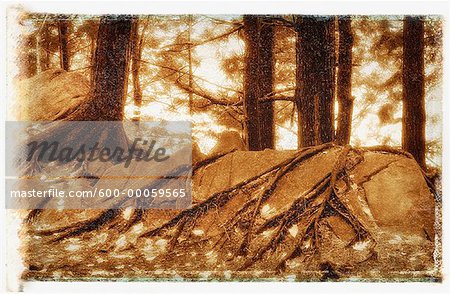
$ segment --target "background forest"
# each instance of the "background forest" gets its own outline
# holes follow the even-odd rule
[[[187,15],[126,17],[116,23],[123,22],[108,31],[105,24],[114,22],[114,17],[36,14],[23,14],[20,19],[20,27],[17,70],[13,73],[18,80],[32,77],[48,69],[61,68],[67,71],[80,73],[93,82],[95,53],[99,46],[110,49],[114,42],[120,41],[124,54],[110,50],[110,54],[123,54],[125,67],[124,79],[119,79],[124,84],[126,100],[119,116],[127,120],[193,120],[193,137],[203,155],[222,150],[221,144],[232,145],[239,149],[260,150],[267,148],[281,150],[316,145],[334,140],[342,144],[350,143],[355,146],[371,146],[378,145],[401,146],[415,156],[421,166],[441,167],[442,21],[439,17],[363,16],[344,16],[314,17],[285,15],[281,16]]]

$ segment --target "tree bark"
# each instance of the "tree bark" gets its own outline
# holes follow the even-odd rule
[[[334,112],[335,56],[334,17],[318,17],[306,16],[301,18],[297,18],[295,22],[295,27],[298,33],[296,48],[296,58],[297,62],[296,77],[297,86],[296,89],[296,103],[299,120],[299,139],[298,143],[299,147],[304,147],[311,146],[333,141],[334,137]]]
[[[119,17],[115,16],[104,16],[100,21],[97,38],[97,42],[92,70],[90,99],[68,118],[74,120],[109,121],[118,121],[123,120],[123,114],[127,85],[129,58],[130,60],[130,40],[132,24],[132,17],[124,15]]]
[[[69,22],[66,18],[65,16],[61,16],[58,20],[58,27],[59,43],[60,63],[60,67],[65,70],[68,71],[70,68],[70,63],[69,42]]]
[[[339,17],[338,25],[339,27],[339,54],[337,84],[337,99],[339,107],[338,124],[336,134],[336,140],[338,144],[343,145],[349,144],[351,134],[352,118],[353,108],[352,87],[352,83],[351,79],[352,75],[352,55],[353,37],[351,29],[351,20],[350,16]]]
[[[304,79],[308,77],[303,73],[306,69],[306,62],[303,51],[305,50],[302,43],[307,41],[302,36],[302,18],[296,16],[295,21],[295,28],[297,33],[296,42],[296,87],[294,96],[298,117],[298,147],[306,147],[315,145],[316,138],[315,137],[315,130],[314,128],[315,120],[314,109],[315,111],[314,99],[306,99],[304,83],[311,82]]]
[[[37,74],[37,56],[36,45],[37,41],[35,35],[30,35],[24,37],[20,44],[20,50],[18,51],[17,62],[19,71],[18,76],[19,79],[24,79],[29,78]]]
[[[244,32],[246,43],[245,70],[244,75],[244,109],[246,116],[246,128],[248,140],[248,150],[262,150],[266,148],[274,148],[274,126],[273,103],[259,103],[258,100],[273,91],[273,83],[274,61],[273,57],[274,35],[274,29],[272,24],[263,21],[267,18],[258,16],[244,16]]]
[[[259,76],[258,81],[260,86],[259,97],[263,97],[273,91],[274,61],[273,51],[274,41],[274,28],[272,24],[268,23],[263,23],[265,19],[269,20],[269,19],[261,17],[260,31],[259,46]],[[274,149],[274,123],[273,102],[271,101],[267,103],[258,103],[259,110],[260,134],[260,149],[262,150],[267,148]]]
[[[115,123],[103,124],[94,124],[89,130],[81,129],[76,125],[70,124],[59,125],[42,134],[39,141],[47,141],[50,137],[53,141],[57,138],[62,138],[58,142],[67,146],[83,146],[83,142],[97,142],[99,146],[118,147],[128,151],[129,142],[122,123],[127,85],[130,54],[130,46],[132,23],[132,17],[127,15],[116,16],[109,15],[101,17],[97,35],[97,41],[91,73],[91,88],[88,99],[69,115],[63,114],[56,120],[79,121],[120,121]],[[104,212],[104,215],[117,216],[117,210],[109,209]],[[28,219],[32,218],[39,214],[39,210],[34,209],[30,212]],[[93,228],[95,224],[89,224],[88,227]],[[95,151],[98,155],[100,151]]]
[[[50,67],[50,42],[49,25],[47,24],[43,24],[39,35],[39,67],[41,72],[49,69]]]
[[[187,42],[188,42],[188,59],[189,79],[189,88],[193,88],[193,74],[192,53],[192,44],[191,37],[193,20],[193,16],[189,14],[188,19]],[[189,112],[192,117],[193,113],[193,94],[194,93],[190,92],[188,93],[189,97]]]
[[[140,37],[139,32],[139,20],[135,19],[133,22],[131,48],[132,62],[131,66],[133,87],[133,97],[135,108],[134,114],[133,121],[140,121],[140,108],[142,105],[142,91],[140,82],[139,78],[140,72],[140,62],[142,53],[143,37],[144,36]]]
[[[258,86],[259,58],[259,54],[258,50],[259,44],[259,20],[257,16],[251,15],[245,15],[243,20],[244,26],[244,35],[246,46],[244,78],[244,101],[245,123],[247,138],[248,150],[260,150],[261,148],[260,132],[259,111],[258,99],[260,95]]]
[[[93,69],[95,58],[95,52],[97,44],[96,45],[98,30],[98,24],[99,26],[98,22],[97,24],[93,29],[89,31],[90,49],[90,65],[91,69],[90,71],[89,78],[92,85],[93,75]]]
[[[403,32],[403,71],[402,75],[403,81],[403,107],[402,130],[402,148],[413,156],[422,168],[426,169],[425,156],[425,125],[426,115],[425,111],[424,72],[424,27],[423,20],[419,17],[405,17]]]

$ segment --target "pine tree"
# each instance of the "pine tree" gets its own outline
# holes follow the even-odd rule
[[[425,121],[426,115],[425,111],[424,88],[424,27],[423,20],[419,17],[406,17],[404,21],[403,38],[403,70],[402,74],[403,80],[403,108],[402,131],[402,148],[412,154],[422,168],[426,169],[425,156]]]
[[[339,51],[337,83],[337,99],[339,106],[338,123],[336,133],[336,140],[338,144],[344,145],[349,144],[351,134],[352,118],[353,108],[352,87],[352,55],[353,37],[351,29],[351,18],[348,16],[339,17],[338,23],[339,29]]]
[[[334,17],[321,17],[306,16],[295,18],[295,28],[297,32],[296,55],[297,64],[296,77],[297,86],[295,95],[299,121],[299,147],[304,147],[311,146],[333,141],[334,137],[334,99],[335,77],[335,43]]]

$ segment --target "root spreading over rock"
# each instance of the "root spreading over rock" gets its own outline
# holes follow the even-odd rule
[[[370,150],[326,144],[295,151],[284,152],[269,150],[254,152],[236,151],[221,155],[196,165],[193,178],[194,202],[192,207],[179,211],[130,209],[99,211],[43,211],[29,221],[24,231],[28,239],[25,247],[28,270],[23,276],[28,279],[81,279],[91,277],[105,278],[190,279],[282,279],[293,276],[297,279],[328,279],[358,277],[363,279],[396,278],[439,278],[439,268],[433,255],[435,244],[435,204],[433,196],[417,163],[401,152],[384,148]],[[96,185],[103,185],[100,178]]]

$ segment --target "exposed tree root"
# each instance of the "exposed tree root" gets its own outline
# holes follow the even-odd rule
[[[343,175],[346,163],[346,159],[351,147],[346,145],[341,152],[331,172],[318,182],[302,196],[297,199],[287,211],[268,220],[259,230],[260,232],[273,227],[278,227],[272,238],[266,245],[261,248],[249,259],[243,264],[240,270],[245,270],[263,257],[270,250],[275,250],[280,243],[284,241],[289,229],[292,225],[301,223],[302,220],[306,220],[306,224],[301,231],[295,238],[295,248],[278,264],[277,269],[282,269],[287,261],[302,254],[304,250],[304,243],[308,242],[309,246],[308,251],[316,252],[319,245],[319,221],[328,213],[337,212],[349,223],[357,234],[366,236],[368,233],[360,222],[348,212],[345,206],[339,199],[336,194],[335,185],[339,177]]]
[[[401,149],[389,146],[383,145],[379,145],[381,146],[376,146],[366,147],[360,148],[361,150],[366,151],[376,152],[387,153],[405,156],[406,157],[412,159],[414,159],[412,155],[406,151],[405,151]]]
[[[53,243],[67,238],[76,236],[99,229],[103,227],[115,227],[118,231],[123,232],[127,231],[130,227],[140,220],[144,217],[145,209],[142,207],[147,207],[152,203],[142,203],[146,201],[152,201],[153,198],[122,197],[118,202],[114,203],[110,209],[105,210],[95,218],[69,225],[61,228],[48,230],[41,230],[33,231],[33,234],[47,236],[58,234],[60,234],[51,240]],[[159,189],[163,187],[173,179],[184,174],[191,169],[188,165],[183,165],[171,171],[162,179],[155,180],[146,187],[142,188],[153,189]],[[125,204],[132,201],[137,201],[134,206],[137,206],[129,220],[125,222],[121,219],[119,217]]]
[[[238,149],[233,149],[228,152],[220,153],[217,154],[207,158],[194,164],[193,168],[192,173],[195,174],[195,172],[201,168],[211,164],[215,162],[221,158],[227,155],[236,151]]]
[[[230,234],[234,234],[233,229],[236,225],[245,227],[246,232],[235,250],[235,256],[244,256],[244,262],[237,270],[245,270],[260,260],[267,254],[276,250],[283,242],[289,233],[289,229],[296,224],[301,228],[294,241],[295,246],[285,257],[278,261],[275,269],[280,270],[284,268],[287,261],[301,255],[312,257],[317,253],[320,245],[319,226],[322,219],[330,215],[338,215],[354,229],[355,237],[348,246],[364,239],[371,238],[370,234],[339,198],[336,184],[339,179],[346,183],[347,171],[363,160],[362,156],[357,162],[348,163],[348,156],[351,151],[360,157],[360,153],[349,146],[343,148],[330,173],[327,174],[302,195],[298,197],[287,210],[269,219],[260,225],[256,225],[256,220],[260,215],[261,206],[273,193],[282,177],[305,160],[333,146],[331,145],[323,145],[318,147],[303,150],[288,160],[248,180],[238,184],[225,191],[214,194],[206,201],[181,213],[170,221],[159,227],[143,234],[139,237],[166,236],[170,229],[175,229],[169,235],[169,255],[179,246],[179,250],[186,250],[195,243],[179,243],[180,236],[184,233],[184,239],[189,239],[189,234],[195,226],[196,220],[214,209],[219,209],[236,196],[238,190],[244,191],[265,184],[265,188],[257,195],[252,195],[230,219],[222,226],[223,232],[213,246],[214,250],[221,250],[227,242],[231,240]],[[265,231],[275,229],[269,241],[255,250],[250,250],[250,242]],[[205,239],[195,242],[196,246]]]
[[[39,204],[38,208],[31,210],[27,215],[25,219],[25,223],[27,224],[31,224],[44,210],[45,205],[49,202],[51,198],[44,198]]]
[[[53,122],[49,125],[44,125],[38,133],[32,134],[24,141],[21,148],[21,158],[24,158],[23,154],[29,154],[28,145],[31,142],[49,142],[47,143],[57,142],[61,146],[77,146],[79,147],[85,144],[90,147],[93,143],[98,143],[98,146],[117,146],[123,148],[123,150],[128,150],[129,143],[121,122],[113,125],[108,125],[108,129],[103,125],[91,125],[94,127],[86,133],[74,122],[57,121]],[[29,161],[17,162],[18,166],[19,174],[26,178],[41,173],[45,164],[48,163],[46,157],[38,159],[39,153],[35,152]],[[42,210],[49,199],[43,201],[38,208],[31,210],[25,220],[26,223],[31,223],[41,214]],[[74,169],[84,169],[86,162],[76,162]],[[86,177],[92,178],[91,174]],[[64,162],[59,163],[64,165]],[[43,164],[39,162],[44,161]]]
[[[193,220],[205,214],[213,207],[219,208],[223,206],[236,195],[236,192],[240,189],[245,187],[253,182],[270,173],[280,169],[294,161],[298,164],[303,160],[305,160],[333,146],[332,144],[325,144],[323,145],[317,146],[301,150],[292,158],[290,158],[275,166],[273,166],[259,174],[252,177],[242,182],[237,184],[226,190],[214,194],[209,198],[203,202],[189,209],[183,211],[174,218],[162,226],[141,235],[141,237],[146,237],[155,236],[159,234],[163,231],[171,228],[179,224],[183,219],[187,218]]]
[[[305,159],[308,154],[301,154],[289,163],[284,166],[280,167],[272,179],[267,187],[259,197],[252,213],[252,217],[251,219],[249,228],[245,236],[240,248],[240,253],[245,255],[249,244],[250,239],[252,236],[254,224],[256,220],[256,217],[260,210],[261,204],[265,202],[272,194],[276,188],[279,181],[284,175],[290,171]]]
[[[182,255],[195,250],[213,250],[221,253],[227,253],[227,261],[232,262],[236,270],[244,271],[262,262],[266,265],[270,264],[273,270],[283,271],[290,260],[299,257],[311,261],[314,256],[320,255],[323,249],[321,232],[326,219],[331,216],[337,216],[352,228],[354,238],[346,242],[346,249],[358,242],[369,240],[372,245],[376,243],[373,237],[342,199],[353,185],[348,173],[364,160],[363,149],[354,149],[349,146],[337,147],[332,144],[326,144],[301,150],[289,159],[227,189],[212,195],[207,200],[181,212],[175,217],[158,227],[142,233],[139,238],[159,237],[168,242],[167,250],[158,257],[163,260],[175,259]],[[276,214],[269,217],[262,217],[261,212],[263,206],[273,195],[284,176],[309,159],[332,148],[340,153],[328,172],[318,179],[301,195],[292,196],[292,202]],[[78,223],[56,230],[36,232],[42,235],[59,234],[51,241],[57,241],[101,228],[112,228],[125,233],[132,225],[145,217],[145,210],[137,208],[126,222],[119,218],[119,210],[107,210],[94,219]],[[216,212],[224,215],[224,222],[216,225],[220,228],[206,237],[192,236],[195,228],[208,228],[208,222]],[[404,152],[387,148],[378,148],[370,151],[385,152],[406,156]],[[236,209],[223,211],[224,207],[238,196]],[[336,277],[332,267],[327,267],[324,271],[329,273],[331,278]],[[211,163],[225,155],[219,155],[214,158],[206,161],[201,167]],[[290,232],[294,225],[297,229],[295,235]],[[271,263],[265,263],[267,259],[272,259]],[[383,166],[378,172],[388,166]]]

